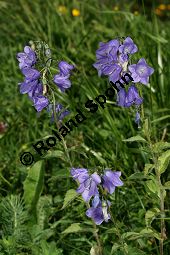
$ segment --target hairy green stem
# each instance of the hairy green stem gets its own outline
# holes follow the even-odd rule
[[[98,255],[102,255],[103,254],[102,251],[102,247],[100,239],[98,234],[98,230],[96,225],[94,221],[93,222],[94,233],[93,233],[95,238],[97,242],[98,248],[98,253],[99,251]],[[68,150],[67,145],[63,137],[61,135],[62,142],[64,149],[68,162],[69,163],[71,168],[72,168],[72,164],[70,156]],[[59,129],[59,127],[56,114],[56,110],[55,107],[56,109],[55,97],[53,91],[51,90],[53,98],[53,110],[54,118],[57,129]]]
[[[166,240],[166,236],[165,219],[164,221],[165,216],[164,201],[164,192],[163,187],[161,181],[161,175],[159,171],[157,166],[158,162],[157,156],[153,153],[152,145],[153,146],[151,142],[150,135],[149,138],[149,143],[152,156],[154,164],[155,164],[155,171],[159,187],[160,201],[159,200],[160,208],[161,222],[160,226],[161,230],[161,240],[159,242],[160,255],[163,255],[164,253],[163,249],[164,243],[165,238]]]

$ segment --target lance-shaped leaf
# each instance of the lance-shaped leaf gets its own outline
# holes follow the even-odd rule
[[[38,161],[30,168],[27,176],[24,182],[24,200],[26,205],[29,209],[31,211],[34,213],[35,213],[34,216],[36,216],[36,209],[37,203],[38,201],[43,188],[44,178],[44,172],[43,161]]]
[[[160,174],[164,173],[166,170],[168,166],[170,158],[170,150],[168,150],[162,154],[158,159],[158,170]]]
[[[71,202],[72,201],[78,196],[78,193],[73,189],[71,189],[67,191],[64,199],[63,207],[60,209],[63,209],[68,206]]]
[[[127,139],[122,140],[125,142],[132,142],[136,141],[141,142],[147,142],[144,138],[139,135],[131,137]]]

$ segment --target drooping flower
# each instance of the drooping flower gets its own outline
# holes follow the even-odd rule
[[[148,84],[149,80],[149,76],[154,72],[154,69],[147,65],[146,60],[143,58],[142,58],[137,62],[139,63],[135,64],[129,66],[129,70],[131,73],[132,79],[133,77],[133,82],[135,83],[139,82],[145,85]]]
[[[62,61],[61,61],[58,66],[59,66],[60,73],[55,75],[53,80],[55,84],[59,87],[59,89],[63,92],[67,89],[71,87],[71,81],[69,79],[71,70],[75,67],[74,66],[67,63],[68,62]]]
[[[117,59],[117,54],[119,46],[120,45],[119,40],[117,40],[115,39],[105,43],[101,42],[99,44],[99,48],[100,49],[96,50],[96,57],[97,59],[101,59],[104,56],[110,57],[109,56],[112,58],[110,60],[116,61]]]
[[[92,175],[85,178],[84,174],[83,176],[82,174],[83,180],[80,184],[79,188],[77,190],[78,193],[82,194],[82,196],[84,200],[84,201],[88,202],[92,196],[96,195],[97,193],[98,195],[98,190],[97,186],[101,181],[101,179],[99,175],[96,172],[92,174]]]
[[[114,172],[110,170],[106,170],[104,175],[102,177],[102,184],[103,188],[104,188],[111,194],[115,191],[115,187],[120,186],[124,185],[123,184],[123,183],[120,179],[121,173],[120,171],[116,171]]]
[[[41,82],[39,81],[37,81],[37,82],[31,89],[28,93],[29,98],[32,99],[35,97],[40,96],[44,95],[43,94],[43,86]]]
[[[24,82],[20,83],[19,82],[20,89],[20,93],[23,94],[29,93],[30,91],[34,91],[33,90],[36,86],[38,84],[38,80],[35,80],[31,81],[27,79],[25,79]]]
[[[129,37],[128,37],[124,40],[123,44],[119,47],[119,52],[125,54],[133,54],[137,52],[138,50],[137,46],[134,44],[133,40]]]
[[[120,80],[121,76],[122,67],[119,66],[121,65],[115,64],[112,66],[112,71],[109,75],[109,81],[115,82],[119,80]]]
[[[54,76],[54,83],[56,83],[56,84],[63,93],[66,89],[67,89],[71,87],[71,81],[69,79],[69,75],[65,76],[63,76],[59,74],[58,74]]]
[[[89,177],[88,170],[84,168],[72,168],[71,170],[71,174],[74,180],[78,180],[79,182],[80,183],[81,183],[86,179]]]
[[[70,75],[70,71],[74,69],[74,66],[69,64],[68,63],[64,61],[60,61],[59,65],[58,66],[60,71],[60,75],[61,74],[65,76]]]
[[[27,80],[32,81],[38,79],[39,79],[40,75],[40,72],[38,70],[31,68],[24,68],[21,70],[23,74]]]
[[[122,88],[121,88],[118,93],[117,96],[117,102],[119,106],[125,107],[129,107],[133,105],[133,104],[137,106],[138,106],[143,103],[143,98],[140,97],[137,89],[133,84],[132,87],[131,85],[126,93],[126,90]]]
[[[24,48],[24,52],[19,53],[17,54],[17,58],[19,62],[19,65],[20,69],[31,67],[36,63],[36,55],[35,51],[32,50],[29,46],[25,46]]]
[[[125,103],[125,107],[129,107],[134,104],[138,106],[138,105],[142,104],[143,100],[144,99],[140,97],[137,89],[134,85],[133,85],[129,87],[126,98]]]
[[[60,122],[65,118],[63,117],[65,117],[70,114],[70,111],[64,109],[62,105],[60,104],[56,104],[55,108],[57,120]],[[47,108],[47,112],[51,113],[51,122],[54,122],[54,108],[53,104],[49,104]]]
[[[34,104],[34,106],[38,112],[43,111],[41,110],[48,106],[49,102],[47,98],[44,96],[35,96],[37,97],[33,97],[32,100]]]
[[[119,46],[119,41],[117,40],[112,40],[106,43],[99,43],[99,48],[96,52],[96,57],[97,61],[93,65],[98,71],[99,76],[104,75],[108,75],[109,72],[113,73],[114,69],[115,71],[115,65],[114,67],[113,65],[118,63],[116,63],[117,59],[117,55]],[[112,65],[113,67],[113,70],[109,70],[112,69]]]
[[[91,207],[86,211],[86,215],[89,217],[93,219],[96,224],[96,225],[100,225],[103,221],[108,222],[108,221],[111,217],[109,213],[108,212],[108,207],[110,206],[110,202],[108,201],[104,201],[106,200],[101,201],[99,198],[99,196],[95,196],[92,202],[92,207]]]

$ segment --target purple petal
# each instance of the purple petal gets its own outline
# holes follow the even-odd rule
[[[43,96],[41,96],[33,98],[34,106],[39,113],[43,108],[48,107],[46,106],[50,103],[49,102],[47,98]]]
[[[65,76],[69,75],[70,71],[75,67],[72,65],[71,65],[64,61],[60,61],[59,66],[58,64],[61,74]]]
[[[92,179],[96,182],[94,183],[98,183],[97,184],[101,182],[101,179],[99,175],[95,172],[96,173],[94,173],[91,175]]]

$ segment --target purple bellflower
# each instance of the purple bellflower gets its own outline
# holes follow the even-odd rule
[[[138,50],[137,46],[134,44],[133,40],[129,37],[128,37],[124,40],[123,45],[122,44],[119,48],[119,52],[125,54],[133,54],[137,52]]]
[[[115,76],[117,71],[118,73],[121,68],[119,69],[117,65],[117,54],[119,46],[119,41],[117,40],[112,40],[106,43],[99,43],[99,48],[96,52],[96,54],[97,62],[92,65],[98,70],[98,74],[99,76],[104,75],[109,75],[113,72]]]
[[[59,89],[63,92],[67,89],[71,87],[71,81],[69,79],[70,75],[70,71],[75,67],[72,65],[71,65],[64,61],[61,61],[58,66],[59,66],[60,73],[55,75],[53,80],[55,84],[59,87]]]
[[[35,69],[31,68],[24,68],[21,70],[23,74],[27,80],[32,81],[38,79],[40,76],[40,72]]]
[[[139,82],[145,85],[148,84],[149,80],[149,76],[154,72],[154,69],[147,65],[146,60],[143,58],[142,58],[137,62],[139,63],[135,64],[129,66],[129,70],[131,73],[131,75],[134,81],[133,82],[135,83]]]
[[[112,40],[106,43],[101,43],[99,44],[99,48],[96,52],[96,57],[97,61],[93,65],[98,71],[98,75],[101,76],[101,75],[105,75],[109,76],[109,81],[115,82],[119,80],[120,80],[121,77],[123,72],[127,71],[127,67],[129,56],[129,54],[134,54],[138,49],[131,38],[127,37],[124,41],[123,44],[118,40]]]
[[[69,79],[69,75],[65,76],[58,74],[54,76],[54,82],[59,88],[59,89],[63,92],[67,89],[71,87],[71,81]]]
[[[103,221],[108,222],[108,221],[111,217],[109,213],[108,212],[108,207],[110,206],[110,202],[108,201],[104,201],[106,200],[101,201],[98,195],[96,195],[93,200],[92,203],[92,207],[91,207],[86,211],[86,215],[89,217],[93,219],[96,224],[96,225],[100,225]]]
[[[91,176],[87,176],[87,178],[83,173],[82,176],[83,181],[79,183],[81,184],[77,190],[78,193],[82,194],[82,196],[84,200],[84,201],[88,202],[92,196],[93,196],[97,194],[98,194],[98,190],[97,185],[101,182],[101,178],[100,177],[97,173],[93,173]],[[80,180],[80,177],[79,178]]]
[[[80,183],[81,183],[86,179],[89,177],[88,170],[83,168],[72,168],[71,170],[71,174],[74,180],[78,180],[79,182]]]
[[[59,65],[58,66],[60,71],[60,75],[61,74],[64,76],[70,75],[70,71],[74,69],[74,66],[69,64],[68,63],[64,61],[60,61]]]
[[[32,99],[35,97],[43,95],[43,86],[41,82],[37,81],[36,85],[33,87],[31,89],[28,93],[29,98]]]
[[[99,44],[99,48],[96,52],[96,58],[99,60],[103,58],[105,56],[109,57],[110,56],[112,61],[113,60],[116,61],[118,48],[119,48],[119,41],[117,40],[112,40],[110,41],[105,43],[101,42]]]
[[[102,184],[103,188],[104,188],[111,194],[115,191],[115,187],[120,186],[124,185],[123,184],[123,183],[120,179],[121,173],[120,171],[116,171],[114,172],[110,170],[106,170],[104,175],[102,177]]]
[[[25,79],[24,82],[20,83],[19,82],[20,89],[20,93],[23,94],[31,92],[35,89],[38,83],[38,80],[34,80],[32,81]]]
[[[134,103],[137,107],[138,106],[143,103],[143,98],[140,97],[137,89],[133,84],[132,87],[131,85],[126,93],[125,89],[121,88],[118,93],[117,96],[117,102],[119,106],[125,107],[129,107],[133,105]]]
[[[64,118],[65,117],[70,114],[70,111],[66,110],[64,110],[63,106],[60,104],[56,104],[56,107],[55,108],[57,120],[61,122]],[[51,122],[54,122],[54,117],[53,108],[53,104],[49,104],[47,108],[47,112],[52,113],[51,116]]]
[[[139,95],[137,88],[133,85],[129,87],[126,98],[125,102],[126,106],[126,107],[130,107],[133,103],[134,104],[138,106],[138,105],[142,104],[143,100]]]
[[[19,66],[21,70],[22,69],[26,67],[29,68],[27,67],[32,67],[32,64],[33,66],[36,62],[36,55],[34,51],[28,46],[25,46],[24,48],[24,52],[20,53],[17,54],[17,58],[19,62]]]
[[[42,96],[37,96],[32,98],[34,105],[34,106],[38,112],[42,111],[42,109],[48,106],[49,102],[47,98],[41,95]]]

